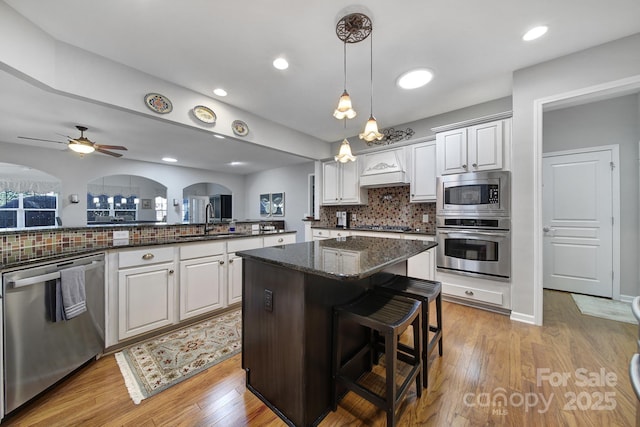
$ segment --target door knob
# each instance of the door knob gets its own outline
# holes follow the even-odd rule
[[[545,226],[544,228],[543,226],[543,231],[546,232],[550,232],[551,230],[551,228],[547,226]]]

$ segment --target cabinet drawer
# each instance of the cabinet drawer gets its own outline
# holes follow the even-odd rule
[[[159,246],[157,247],[150,247],[128,251],[120,251],[118,254],[118,264],[119,268],[124,268],[133,266],[137,266],[160,263],[163,262],[171,262],[174,258],[174,246]]]
[[[442,283],[442,293],[471,300],[475,300],[502,306],[503,304],[503,293],[499,292],[457,285]]]
[[[285,235],[273,235],[264,237],[264,247],[289,244],[296,242],[296,234],[287,234]]]
[[[180,259],[182,260],[223,254],[225,251],[225,241],[215,241],[213,242],[202,242],[198,243],[184,244],[180,246]]]
[[[312,232],[313,237],[322,237],[329,238],[330,236],[330,231],[325,229],[313,229]]]
[[[234,252],[259,248],[263,246],[261,237],[256,237],[254,238],[232,239],[227,242],[227,252]]]

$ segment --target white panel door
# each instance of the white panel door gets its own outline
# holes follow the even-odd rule
[[[475,171],[501,169],[503,155],[502,151],[503,145],[503,121],[497,121],[474,126],[469,129],[468,140],[468,153],[469,171]]]
[[[224,278],[224,255],[205,257],[187,260],[180,262],[180,320],[182,320],[212,311],[216,309],[222,308],[226,305],[223,300],[222,289],[225,283]]]
[[[411,163],[412,161],[410,188],[410,202],[436,201],[436,142],[429,142],[413,145],[412,150]]]
[[[339,203],[338,192],[338,162],[326,162],[322,164],[323,171],[322,188],[322,204],[335,204]]]
[[[611,151],[605,150],[577,154],[547,155],[543,158],[543,176],[544,288],[612,298],[613,284],[613,263],[612,188]]]
[[[436,134],[438,158],[438,175],[457,173],[463,173],[468,171],[467,158],[467,128],[457,129]]]
[[[341,203],[360,203],[359,173],[358,160],[355,161],[344,163],[340,165],[341,170],[339,174],[340,177],[339,182],[339,197]]]

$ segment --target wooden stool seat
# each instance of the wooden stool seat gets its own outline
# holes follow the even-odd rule
[[[387,412],[387,426],[396,426],[396,411],[411,384],[415,380],[417,397],[421,397],[422,387],[420,376],[422,355],[420,330],[422,325],[421,314],[421,302],[409,298],[374,291],[370,291],[354,302],[334,308],[333,331],[333,377],[332,398],[333,410],[337,410],[338,396],[338,389],[341,384]],[[371,361],[377,354],[377,342],[373,339],[374,333],[384,339],[384,347],[386,368],[385,383],[386,392],[384,398],[345,375],[351,363],[361,359],[368,353]],[[342,321],[351,321],[370,329],[370,340],[351,357],[346,362],[342,361],[341,353],[342,341],[339,332]],[[396,386],[397,359],[407,362],[411,367],[400,388]],[[414,340],[412,348],[398,343],[399,336],[410,326],[414,327]],[[404,351],[400,351],[399,346],[402,346]]]
[[[438,343],[439,356],[443,356],[442,329],[442,312],[441,289],[441,282],[414,278],[397,275],[389,280],[378,285],[376,289],[383,292],[387,292],[394,295],[399,295],[415,299],[422,302],[422,330],[423,338],[422,342],[423,350],[423,387],[428,388],[428,358]],[[430,303],[435,301],[436,305],[436,325],[429,324],[429,311]],[[434,334],[430,340],[429,337],[430,332]]]

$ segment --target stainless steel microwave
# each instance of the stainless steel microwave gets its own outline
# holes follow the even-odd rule
[[[491,216],[510,217],[510,171],[483,171],[458,174],[444,175],[437,178],[437,202],[436,215],[481,215],[485,217]]]

